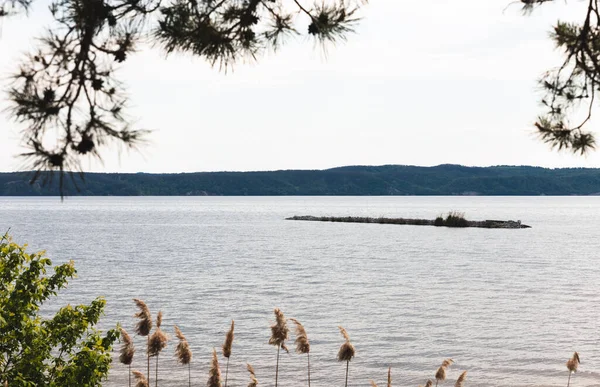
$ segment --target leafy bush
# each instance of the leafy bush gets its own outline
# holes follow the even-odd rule
[[[13,242],[7,233],[0,240],[0,382],[12,386],[99,386],[107,376],[111,360],[110,352],[113,344],[119,337],[116,329],[109,330],[104,336],[94,327],[103,313],[105,299],[97,298],[90,305],[64,306],[52,318],[45,318],[39,314],[40,307],[51,297],[56,295],[76,274],[73,261],[55,267],[52,275],[46,272],[52,264],[51,260],[44,256],[44,252],[30,254],[26,252],[26,245],[21,246]]]

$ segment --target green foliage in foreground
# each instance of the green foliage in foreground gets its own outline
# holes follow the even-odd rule
[[[455,165],[442,165],[431,167],[394,165],[378,166],[351,166],[321,170],[292,170],[249,172],[216,172],[173,174],[121,174],[87,173],[84,182],[78,183],[79,190],[74,187],[70,179],[66,180],[65,194],[72,196],[80,195],[93,196],[133,196],[154,195],[161,196],[230,195],[235,196],[274,195],[589,195],[600,194],[600,169],[569,168],[557,169],[523,166],[473,167]],[[29,184],[30,173],[0,173],[0,196],[60,195],[57,176],[50,185]]]
[[[26,246],[15,244],[7,234],[0,241],[0,381],[11,386],[35,387],[46,386],[99,386],[107,376],[111,360],[110,352],[113,344],[118,338],[117,330],[109,330],[104,336],[94,328],[103,312],[105,300],[101,298],[96,299],[90,305],[64,306],[53,317],[47,318],[40,314],[40,307],[60,290],[66,286],[69,280],[75,277],[76,272],[73,261],[54,267],[53,273],[47,273],[53,262],[41,252],[30,254],[26,252]]]

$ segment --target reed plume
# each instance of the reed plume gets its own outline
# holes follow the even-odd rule
[[[308,382],[308,387],[310,387],[310,344],[307,335],[307,333],[303,325],[297,320],[293,318],[290,318],[291,321],[294,322],[295,326],[296,340],[295,339],[296,348],[296,352],[300,354],[306,354],[307,358]]]
[[[461,373],[455,384],[455,387],[463,387],[466,379],[467,371],[465,371]]]
[[[442,381],[443,382],[446,378],[446,371],[454,362],[452,359],[448,358],[443,361],[441,366],[438,369],[435,376],[436,382],[436,387],[438,386],[438,382]]]
[[[162,331],[160,327],[162,323],[162,312],[159,311],[157,317],[157,326],[154,332],[151,336],[148,342],[148,346],[147,350],[148,358],[152,357],[156,357],[155,380],[155,385],[158,386],[158,365],[159,355],[162,350],[166,347],[168,340],[168,336]]]
[[[277,387],[278,383],[278,373],[279,357],[280,349],[283,348],[287,351],[287,347],[286,347],[284,342],[288,339],[289,329],[288,330],[286,319],[283,313],[279,308],[275,308],[274,312],[276,320],[275,324],[271,325],[271,336],[269,340],[269,344],[277,346],[278,350],[277,351],[276,374],[275,387]]]
[[[136,370],[133,370],[132,373],[133,373],[135,377],[137,382],[135,387],[149,387],[148,381],[147,380],[143,373]]]
[[[123,342],[120,351],[119,361],[123,364],[128,366],[129,368],[128,378],[129,382],[129,387],[131,387],[131,366],[135,350],[133,343],[133,341],[130,336],[124,328],[120,328],[121,338]]]
[[[391,371],[391,367],[389,367],[388,370],[388,376],[387,383],[387,387],[392,387]]]
[[[147,345],[149,346],[150,339],[149,334],[152,328],[152,320],[150,311],[145,302],[139,299],[133,299],[139,311],[133,316],[141,320],[136,324],[135,330],[138,335],[147,337]],[[149,380],[150,366],[150,358],[148,355],[147,360],[147,380]]]
[[[227,387],[228,371],[229,360],[231,355],[232,346],[234,338],[234,320],[232,320],[230,329],[227,333],[226,336],[225,341],[222,347],[223,355],[227,359],[226,370],[225,383],[225,387]]]
[[[345,341],[341,346],[339,350],[337,355],[338,361],[346,361],[347,365],[346,370],[346,379],[345,386],[347,387],[348,383],[349,363],[355,355],[355,349],[351,342],[350,343],[350,338],[347,332],[343,327],[339,326],[340,333],[341,333],[345,340]]]
[[[446,378],[446,371],[445,367],[441,366],[440,366],[437,371],[435,375],[436,383],[436,387],[438,386],[438,382],[440,381],[444,381]]]
[[[578,366],[580,363],[580,359],[578,353],[579,352],[574,352],[573,356],[567,361],[566,365],[569,371],[569,375],[567,387],[569,387],[570,383],[571,375],[577,371]]]
[[[221,387],[222,385],[221,380],[221,376],[216,349],[213,348],[213,352],[211,364],[209,371],[209,378],[207,383],[207,387]]]
[[[250,378],[251,380],[249,384],[248,383],[248,387],[257,387],[258,385],[258,381],[256,377],[255,372],[251,364],[247,363],[247,369],[250,374]]]
[[[175,324],[174,328],[176,337],[180,340],[176,348],[175,354],[179,363],[183,365],[188,365],[188,374],[189,386],[191,387],[191,365],[192,353],[188,341],[179,328]]]
[[[141,336],[148,336],[152,328],[152,320],[151,315],[149,309],[145,303],[141,300],[137,299],[133,299],[140,311],[133,316],[141,320],[137,324],[135,328],[136,333]]]

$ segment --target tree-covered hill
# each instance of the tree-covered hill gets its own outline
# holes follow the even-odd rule
[[[351,166],[322,170],[292,170],[253,172],[213,172],[170,174],[146,174],[87,173],[84,182],[78,182],[78,191],[70,180],[66,180],[66,195],[128,196],[141,195],[589,195],[600,194],[600,169],[571,168],[567,169],[552,169],[524,166],[468,167],[456,165],[442,165],[431,167],[386,165],[382,166]],[[30,173],[0,173],[0,196],[59,195],[57,175],[50,184],[43,185],[39,179],[34,185],[29,185]]]

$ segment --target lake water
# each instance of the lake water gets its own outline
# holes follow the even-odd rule
[[[0,198],[0,230],[10,228],[16,242],[29,244],[31,250],[44,249],[56,264],[74,258],[79,276],[49,309],[68,303],[90,302],[95,296],[104,295],[108,302],[102,328],[120,323],[131,332],[135,326],[133,297],[145,300],[153,313],[164,311],[163,328],[173,336],[172,325],[177,324],[187,336],[194,352],[192,371],[195,386],[205,386],[212,347],[220,348],[232,318],[236,321],[236,335],[229,370],[229,386],[247,386],[246,361],[255,365],[260,386],[273,386],[276,348],[267,344],[275,306],[304,323],[311,341],[312,386],[343,386],[345,366],[335,360],[342,338],[336,326],[346,327],[358,352],[350,365],[350,386],[367,386],[371,378],[383,386],[388,365],[392,367],[394,386],[416,386],[433,377],[438,366],[448,356],[456,361],[443,385],[452,386],[462,370],[469,370],[467,386],[566,386],[568,374],[564,363],[576,349],[583,360],[571,386],[600,386],[600,197],[100,197],[46,198]],[[453,229],[418,226],[300,222],[283,220],[292,215],[346,215],[433,218],[450,210],[464,211],[468,219],[518,219],[534,228],[518,230]],[[305,357],[291,352],[281,357],[279,387],[305,386]],[[174,362],[175,340],[161,354],[160,386],[187,386],[187,370]],[[126,369],[115,361],[107,386],[126,386]],[[145,371],[143,338],[135,338],[138,349],[133,367]]]

